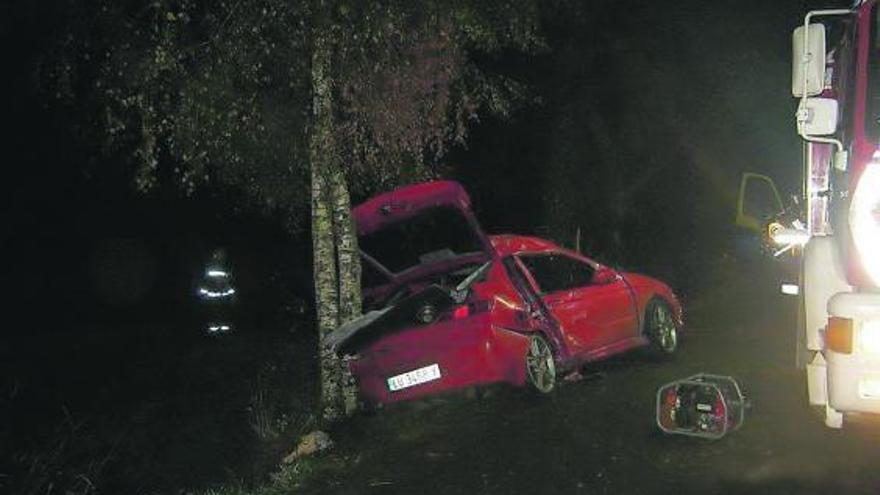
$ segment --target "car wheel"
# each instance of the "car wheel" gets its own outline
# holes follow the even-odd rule
[[[645,315],[645,332],[648,339],[655,354],[662,356],[668,356],[674,354],[678,348],[678,329],[674,321],[671,309],[668,304],[658,299],[654,299],[648,304]]]
[[[545,394],[552,392],[555,388],[557,371],[552,350],[545,338],[540,335],[532,335],[530,341],[526,357],[527,379],[530,386],[536,391],[540,393]]]

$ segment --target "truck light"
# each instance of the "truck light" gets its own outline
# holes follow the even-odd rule
[[[852,354],[853,331],[852,333],[853,321],[847,318],[830,317],[828,323],[825,334],[825,341],[827,348],[835,352],[845,354]]]
[[[859,331],[859,340],[860,348],[863,352],[867,353],[880,355],[880,321],[866,321],[861,324]]]
[[[800,291],[799,289],[799,285],[795,284],[787,283],[782,283],[781,286],[781,293],[788,295],[798,295]]]
[[[802,246],[806,244],[810,237],[809,233],[802,230],[791,228],[785,228],[776,222],[769,227],[769,234],[774,243],[778,245],[795,245]]]
[[[861,265],[869,278],[876,285],[880,285],[880,258],[877,254],[880,250],[880,152],[875,152],[873,161],[866,166],[856,186],[852,199],[849,215],[849,220],[854,244],[861,261]]]

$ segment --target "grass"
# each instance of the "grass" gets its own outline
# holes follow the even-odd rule
[[[85,421],[76,422],[69,418],[59,426],[56,433],[44,448],[22,454],[14,460],[26,468],[17,490],[20,494],[42,494],[63,493],[71,495],[89,495],[97,492],[107,467],[115,458],[113,446],[103,449],[98,455],[82,458],[83,451],[88,449],[89,441],[94,434],[89,424]]]
[[[222,491],[262,483],[298,437],[312,426],[315,395],[314,339],[308,322],[290,332],[260,328],[219,339],[211,339],[182,323],[165,329],[160,322],[141,322],[126,328],[99,329],[91,328],[65,334],[27,336],[9,344],[18,351],[0,364],[0,370],[9,380],[11,390],[0,390],[0,491],[25,495],[192,492],[226,484]]]

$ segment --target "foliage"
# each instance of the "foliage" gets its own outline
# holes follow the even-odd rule
[[[532,51],[542,48],[533,0],[482,2],[461,0],[399,2],[228,0],[213,3],[190,0],[157,0],[150,3],[101,1],[68,6],[70,24],[54,55],[46,59],[41,76],[47,89],[81,117],[80,129],[111,156],[124,158],[136,188],[146,192],[159,185],[177,187],[188,193],[208,182],[239,188],[264,205],[283,208],[299,224],[308,205],[307,139],[311,93],[309,67],[317,16],[329,10],[328,29],[334,55],[335,131],[341,161],[357,193],[439,175],[441,159],[451,146],[464,144],[468,126],[483,110],[504,115],[526,96],[523,87],[512,79],[480,69],[476,58],[499,56],[509,50]]]
[[[536,7],[529,1],[498,3],[457,1],[447,2],[424,2],[376,3],[340,9],[340,25],[350,26],[339,34],[339,88],[342,108],[337,140],[343,147],[343,161],[355,167],[356,186],[362,189],[374,184],[386,187],[429,177],[442,172],[437,166],[451,145],[464,145],[469,125],[476,120],[480,110],[508,116],[515,105],[526,100],[526,89],[514,79],[480,70],[475,55],[498,55],[507,50],[532,52],[543,46],[538,34]]]
[[[209,6],[187,0],[179,2],[157,1],[144,6],[139,2],[102,2],[97,5],[85,5],[69,17],[74,20],[56,58],[52,59],[46,75],[56,92],[76,110],[85,110],[84,130],[94,132],[108,154],[130,158],[135,187],[145,192],[160,184],[173,185],[189,192],[210,180],[239,187],[267,205],[299,205],[308,188],[303,143],[309,92],[303,33],[304,19],[288,2],[222,2]]]
[[[360,265],[350,208],[352,191],[357,194],[438,175],[440,161],[451,145],[464,145],[468,127],[482,109],[505,116],[524,93],[517,82],[479,69],[478,58],[501,56],[506,50],[533,51],[541,46],[535,0],[508,0],[489,4],[475,0],[358,2],[347,0],[223,0],[213,3],[190,0],[155,0],[145,6],[133,0],[72,5],[71,25],[57,56],[46,62],[44,76],[55,93],[85,117],[81,128],[95,132],[111,155],[124,157],[130,165],[132,182],[142,192],[164,184],[190,193],[209,181],[244,191],[250,200],[284,212],[290,227],[301,227],[310,205],[317,323],[320,336],[360,313]],[[353,396],[351,381],[344,377],[345,367],[328,348],[320,349],[322,406],[325,418],[337,418],[338,399]]]

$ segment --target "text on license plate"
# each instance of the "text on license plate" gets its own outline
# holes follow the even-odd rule
[[[387,379],[387,383],[391,392],[396,391],[438,379],[442,376],[438,364],[431,364],[431,365],[420,368],[401,374],[393,376]]]

